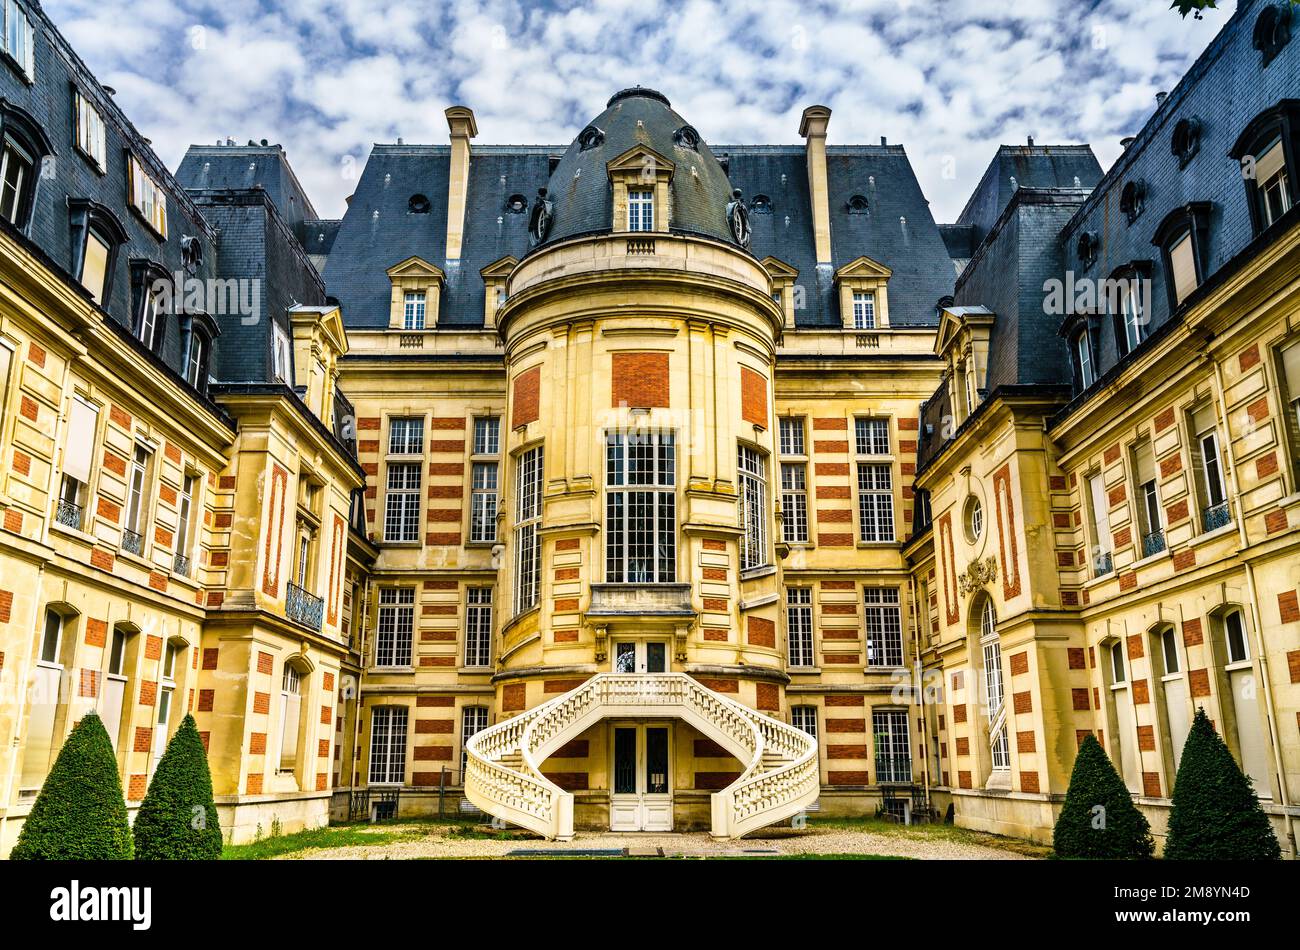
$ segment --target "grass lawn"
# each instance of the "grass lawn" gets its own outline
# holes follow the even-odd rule
[[[429,821],[395,821],[377,825],[362,822],[335,825],[283,835],[268,836],[252,843],[237,845],[224,845],[221,860],[261,860],[310,849],[328,849],[352,846],[378,845],[423,837],[428,831]]]

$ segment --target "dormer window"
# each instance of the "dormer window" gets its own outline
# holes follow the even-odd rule
[[[74,105],[76,116],[76,145],[78,150],[102,172],[106,170],[106,129],[102,116],[89,99],[77,90],[74,94]]]
[[[425,291],[407,291],[404,297],[404,321],[403,328],[407,330],[425,330],[426,300]]]
[[[1080,233],[1076,247],[1077,256],[1081,265],[1085,269],[1089,268],[1096,261],[1098,254],[1098,240],[1096,232],[1087,231]]]
[[[411,196],[408,202],[408,212],[414,214],[426,214],[431,212],[431,203],[427,196],[418,193]]]
[[[854,328],[859,330],[876,328],[875,303],[875,295],[871,292],[859,292],[852,293]]]
[[[1162,249],[1171,310],[1176,310],[1203,281],[1205,274],[1204,263],[1210,205],[1204,202],[1190,204],[1173,212],[1164,220],[1153,238],[1153,243]]]
[[[128,162],[128,184],[129,202],[153,231],[164,240],[167,236],[167,197],[164,191],[148,173],[143,165],[135,155],[130,155]]]
[[[1193,116],[1180,120],[1176,125],[1171,140],[1171,150],[1173,155],[1178,158],[1180,168],[1186,167],[1199,149],[1201,134],[1201,121]]]
[[[772,213],[772,203],[770,198],[766,195],[759,194],[755,196],[753,200],[751,209],[754,214],[768,214]]]
[[[600,146],[605,141],[605,135],[603,131],[597,127],[593,126],[588,126],[579,133],[578,140],[580,151],[586,151]]]
[[[860,194],[855,194],[848,200],[848,212],[851,214],[866,214],[869,210],[869,203],[867,198]]]
[[[512,194],[507,201],[505,209],[507,213],[516,214],[522,214],[526,213],[528,206],[527,200],[523,194]]]
[[[167,315],[173,311],[172,277],[162,265],[146,259],[135,259],[130,262],[134,316],[132,327],[134,336],[146,348],[155,353],[160,352],[165,334]]]
[[[674,134],[674,143],[681,147],[693,150],[698,150],[700,139],[699,133],[691,125],[686,125],[676,130]]]
[[[1261,68],[1268,66],[1289,41],[1291,37],[1291,10],[1289,4],[1281,3],[1273,3],[1265,7],[1257,17],[1253,35],[1253,47],[1261,53]]]
[[[1081,385],[1082,389],[1087,389],[1096,381],[1096,377],[1090,335],[1085,326],[1075,335],[1073,347]]]
[[[1295,205],[1297,197],[1297,151],[1300,147],[1300,101],[1284,100],[1279,104],[1257,116],[1243,131],[1228,154],[1240,163],[1255,233],[1260,234],[1280,219]]]
[[[118,248],[126,244],[128,235],[116,216],[106,207],[85,199],[68,199],[73,253],[70,272],[75,275],[97,304],[105,306],[110,296]]]
[[[628,231],[654,231],[654,193],[650,190],[628,190]]]
[[[19,229],[25,229],[29,223],[36,193],[40,167],[45,157],[53,155],[53,148],[42,127],[25,112],[0,97],[0,215]]]
[[[199,312],[190,312],[181,316],[185,357],[183,373],[186,380],[199,393],[206,393],[209,376],[209,367],[213,340],[219,332],[219,328],[209,315]]]
[[[13,224],[20,227],[25,223],[24,198],[33,182],[34,164],[32,156],[13,139],[6,137],[3,144],[3,152],[0,158],[0,215]]]
[[[863,256],[838,269],[835,274],[835,281],[837,285],[843,329],[864,331],[884,329],[889,327],[887,287],[892,272],[888,267]]]
[[[1142,261],[1129,264],[1115,271],[1106,281],[1105,304],[1111,316],[1118,349],[1122,357],[1131,352],[1149,335],[1149,307],[1150,261]]]
[[[1120,210],[1124,215],[1128,224],[1132,225],[1142,213],[1145,206],[1146,186],[1144,181],[1129,181],[1122,189],[1120,203]]]
[[[34,32],[32,24],[22,7],[14,0],[3,0],[3,30],[0,38],[3,42],[3,51],[22,71],[28,80],[34,80]]]

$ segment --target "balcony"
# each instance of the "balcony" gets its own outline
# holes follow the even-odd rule
[[[1163,530],[1156,530],[1143,535],[1142,542],[1143,557],[1149,557],[1160,553],[1166,550],[1166,540]]]
[[[122,533],[121,550],[128,553],[138,556],[142,556],[143,544],[143,536],[136,532],[124,529]]]
[[[179,575],[187,577],[190,576],[191,564],[190,560],[187,556],[177,553],[174,558],[174,572]]]
[[[83,506],[65,500],[59,499],[55,513],[55,519],[57,523],[73,529],[80,530],[82,526]]]
[[[1203,531],[1208,533],[1226,525],[1230,522],[1231,518],[1228,502],[1226,500],[1218,504],[1202,509],[1202,525]]]
[[[323,615],[323,599],[290,582],[287,586],[286,601],[286,613],[289,619],[314,631],[321,631]]]
[[[912,762],[910,756],[890,755],[877,755],[875,758],[876,784],[900,783],[907,784],[912,782]]]
[[[591,601],[588,616],[695,616],[691,605],[691,585],[684,583],[635,584],[620,583],[595,583],[590,585]]]

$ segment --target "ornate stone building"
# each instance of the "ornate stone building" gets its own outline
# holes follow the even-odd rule
[[[449,145],[375,145],[341,221],[318,218],[278,145],[193,146],[173,177],[39,11],[0,71],[5,190],[0,194],[0,510],[1,849],[8,850],[66,731],[91,707],[108,723],[132,807],[183,710],[193,712],[208,745],[221,818],[233,841],[346,816],[363,791],[398,790],[404,815],[470,804],[554,838],[582,829],[752,831],[816,807],[836,815],[927,808],[974,827],[1047,839],[1082,735],[1096,732],[1161,832],[1182,738],[1195,706],[1204,705],[1250,774],[1289,851],[1300,760],[1300,613],[1297,576],[1300,354],[1295,296],[1300,75],[1280,4],[1246,2],[1104,176],[1087,146],[1002,147],[955,225],[936,225],[902,146],[828,146],[829,109],[805,109],[796,146],[714,146],[653,89],[624,89],[566,146],[477,146],[473,112],[448,108]]]

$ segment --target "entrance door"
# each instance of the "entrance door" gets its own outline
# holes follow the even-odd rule
[[[670,780],[670,743],[668,726],[633,723],[617,723],[612,726],[612,776],[610,822],[610,831],[646,831],[663,832],[672,830],[672,798]]]
[[[613,671],[617,673],[667,673],[667,642],[659,640],[616,640],[614,644],[613,657]]]

